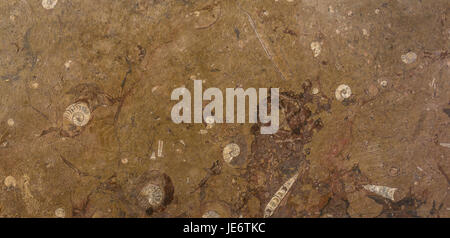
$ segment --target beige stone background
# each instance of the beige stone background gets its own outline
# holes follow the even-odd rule
[[[449,71],[450,5],[449,0],[315,0],[263,0],[257,1],[215,0],[122,0],[60,0],[50,9],[44,8],[41,0],[1,0],[0,9],[0,217],[200,217],[210,211],[223,217],[262,217],[266,204],[282,183],[269,184],[268,193],[256,193],[247,174],[251,171],[271,177],[273,171],[258,171],[259,167],[248,168],[260,148],[252,145],[256,136],[251,131],[252,124],[217,124],[210,128],[205,124],[173,124],[169,113],[175,102],[169,100],[172,90],[183,85],[192,91],[194,78],[204,80],[203,87],[234,88],[261,88],[278,87],[283,92],[305,93],[301,85],[309,80],[318,100],[329,99],[329,110],[312,116],[321,119],[323,126],[304,146],[304,159],[308,165],[272,216],[281,217],[450,217],[449,183],[450,169],[450,89]],[[137,181],[147,170],[157,170],[169,176],[174,186],[173,200],[157,212],[149,213],[134,203]],[[79,128],[68,128],[63,119],[65,108],[79,100],[89,100],[92,116],[87,125]],[[246,163],[237,167],[226,164],[221,156],[224,146],[238,140]],[[393,201],[364,188],[368,184],[397,188]],[[342,102],[335,99],[335,89],[342,84],[349,85],[352,96]],[[418,58],[407,65],[401,57],[413,51]],[[158,149],[158,141],[163,141],[162,156],[151,157]],[[310,45],[315,41],[321,52],[315,55]]]

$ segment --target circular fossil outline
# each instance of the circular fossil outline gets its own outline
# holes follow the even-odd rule
[[[348,85],[344,84],[342,84],[338,86],[335,92],[336,99],[340,101],[344,101],[343,100],[350,97],[352,93],[351,90],[351,89]]]
[[[131,186],[129,191],[130,193],[130,197],[138,207],[144,209],[148,216],[155,212],[161,212],[172,202],[173,198],[174,190],[174,186],[170,177],[166,174],[157,170],[151,170],[144,173],[137,179],[136,184]]]
[[[75,103],[68,106],[65,111],[63,115],[65,119],[69,121],[73,124],[80,127],[84,126],[89,122],[91,115],[90,109],[89,108],[87,104],[82,102],[78,102],[80,103]]]
[[[148,184],[144,186],[145,187],[141,189],[139,193],[139,198],[143,198],[144,199],[139,199],[139,202],[141,207],[145,207],[149,205],[153,207],[159,206],[161,204],[163,200],[164,194],[161,188],[157,185],[150,183],[148,183]]]

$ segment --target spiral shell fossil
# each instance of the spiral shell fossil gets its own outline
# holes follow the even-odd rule
[[[89,122],[91,115],[90,109],[89,108],[87,104],[85,103],[79,102],[81,103],[76,103],[69,105],[63,115],[65,119],[72,123],[73,124],[80,127],[84,126]]]
[[[343,101],[345,99],[350,97],[352,93],[350,87],[348,85],[342,84],[338,86],[335,92],[336,99],[339,101]]]
[[[154,212],[159,212],[164,210],[168,204],[172,201],[173,197],[174,189],[173,184],[169,176],[156,170],[152,170],[147,172],[140,176],[135,187],[131,190],[131,196],[135,201],[135,202],[140,208],[144,209],[147,214],[150,215]]]
[[[145,185],[142,189],[139,194],[139,205],[142,207],[146,208],[149,206],[154,207],[159,206],[162,202],[163,197],[164,195],[162,189],[157,185],[149,183],[149,184]]]

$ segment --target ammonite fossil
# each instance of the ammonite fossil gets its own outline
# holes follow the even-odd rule
[[[338,86],[335,92],[336,99],[339,101],[343,101],[345,99],[350,97],[352,93],[350,87],[348,85],[342,84]]]
[[[225,163],[230,166],[234,168],[241,168],[246,166],[247,162],[247,150],[248,152],[247,143],[245,137],[238,135],[240,136],[235,136],[229,144],[225,145],[222,152],[223,152],[223,158]]]
[[[137,206],[145,211],[149,216],[155,212],[160,212],[164,210],[171,202],[173,198],[174,189],[173,184],[169,176],[157,170],[152,170],[145,173],[138,178],[136,185],[132,187],[131,192],[131,197],[133,201]]]
[[[65,120],[66,120],[77,126],[81,127],[86,125],[89,121],[91,116],[91,113],[89,108],[87,104],[82,102],[78,102],[70,105],[67,107],[63,115]]]

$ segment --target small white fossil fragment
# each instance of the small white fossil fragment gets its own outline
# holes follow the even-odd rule
[[[220,214],[219,214],[215,211],[213,210],[212,210],[205,212],[202,216],[202,218],[220,218]]]
[[[380,13],[380,9],[376,8],[378,9],[375,9],[375,14],[379,14]]]
[[[127,164],[128,162],[128,158],[122,158],[121,161],[122,164]]]
[[[312,42],[310,46],[312,51],[313,51],[314,57],[318,57],[320,55],[321,51],[321,43],[316,41],[317,42]]]
[[[330,5],[328,6],[328,10],[330,13],[334,13],[336,11],[332,8],[334,7]]]
[[[203,130],[203,129],[198,132],[202,135],[209,133],[206,131],[208,130]]]
[[[155,160],[156,158],[155,152],[152,152],[152,154],[150,158],[151,160]]]
[[[11,118],[7,120],[7,124],[12,127],[12,125],[13,127],[15,123],[13,119]]]
[[[371,192],[375,193],[383,197],[391,200],[394,201],[394,194],[397,189],[398,188],[393,188],[385,186],[371,185],[364,185],[363,187],[367,190]]]
[[[368,37],[369,35],[369,33],[367,29],[362,29],[362,32],[364,36]]]
[[[66,69],[69,69],[72,63],[72,60],[69,60],[66,62],[65,63],[64,65]]]
[[[162,140],[158,140],[158,147],[157,156],[159,157],[163,157],[163,148],[164,142]]]
[[[226,145],[223,150],[223,158],[226,163],[230,163],[235,157],[239,156],[240,152],[240,148],[238,144],[234,143],[229,143],[231,144]]]
[[[39,83],[35,82],[31,84],[31,86],[33,89],[37,89],[39,87]]]
[[[350,97],[352,92],[349,86],[344,84],[342,84],[338,86],[335,92],[335,95],[338,101],[343,101],[345,99]]]
[[[89,108],[87,104],[80,102],[81,103],[76,103],[69,105],[63,115],[65,119],[73,123],[74,125],[79,126],[84,126],[89,122],[91,113]]]
[[[54,8],[56,5],[58,1],[59,0],[42,0],[42,5],[45,9],[49,10]]]
[[[319,93],[319,89],[317,88],[313,88],[311,92],[314,96],[315,95]]]
[[[382,87],[386,87],[388,83],[386,80],[384,80],[380,82],[380,84]]]
[[[154,86],[151,90],[152,94],[153,93],[157,90],[159,90],[157,89],[161,87],[158,85],[156,86]]]
[[[59,218],[65,218],[65,209],[63,208],[57,208],[55,211],[55,216]]]
[[[401,56],[401,60],[406,64],[410,64],[416,61],[417,57],[417,54],[413,52],[409,52]]]
[[[17,183],[15,178],[12,176],[7,176],[4,181],[5,186],[8,188],[15,187]]]
[[[299,174],[297,172],[296,174],[284,183],[274,195],[268,203],[265,208],[264,213],[264,218],[266,218],[272,216],[274,212],[277,208],[288,192],[297,179]]]
[[[441,146],[448,148],[450,148],[450,143],[440,143]]]

